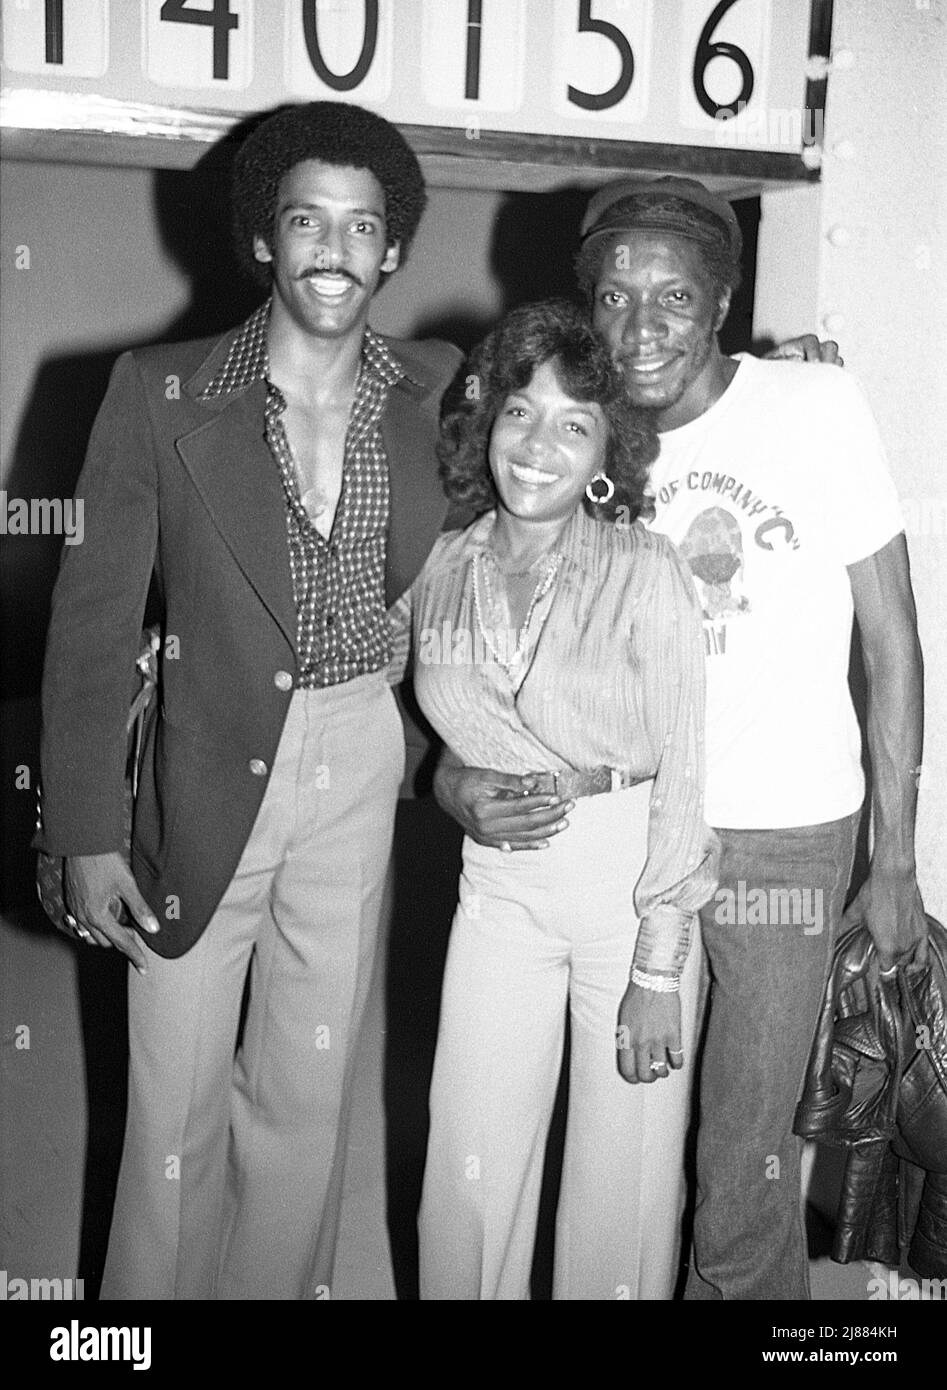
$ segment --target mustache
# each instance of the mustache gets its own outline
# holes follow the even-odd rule
[[[323,265],[315,265],[306,269],[296,277],[300,280],[304,280],[314,275],[328,275],[345,278],[359,287],[364,287],[362,281],[350,271],[340,268],[329,268]]]

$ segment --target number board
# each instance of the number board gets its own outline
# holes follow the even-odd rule
[[[807,81],[811,53],[827,53],[832,0],[575,0],[4,0],[2,20],[5,127],[30,131],[104,133],[130,138],[207,144],[245,115],[291,101],[334,99],[364,104],[414,132],[416,147],[465,159],[544,160],[563,165],[614,161],[616,144],[633,145],[645,166],[666,162],[696,169],[754,169],[765,177],[813,177],[819,163],[825,83]]]

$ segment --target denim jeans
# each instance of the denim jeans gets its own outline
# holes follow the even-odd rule
[[[697,1191],[693,1257],[685,1299],[809,1299],[808,1264],[800,1189],[801,1141],[792,1134],[792,1125],[850,878],[860,812],[838,820],[811,826],[769,830],[717,829],[722,845],[719,889],[701,912],[702,935],[710,972],[709,1013],[699,1088],[700,1119],[697,1146]]]

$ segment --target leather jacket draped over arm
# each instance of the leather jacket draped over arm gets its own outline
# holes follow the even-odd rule
[[[902,1247],[910,1242],[907,1262],[922,1277],[947,1278],[947,930],[929,916],[929,964],[919,972],[902,969],[873,989],[866,974],[874,948],[867,929],[858,925],[839,938],[794,1125],[797,1135],[849,1149],[838,1213],[833,1258],[841,1263],[865,1258],[899,1266]]]

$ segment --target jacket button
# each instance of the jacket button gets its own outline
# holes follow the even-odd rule
[[[289,691],[293,686],[293,677],[290,672],[283,670],[278,670],[274,676],[274,683],[277,688],[283,691]]]
[[[253,775],[260,776],[265,776],[268,770],[267,765],[262,759],[254,758],[249,761],[249,769]]]

